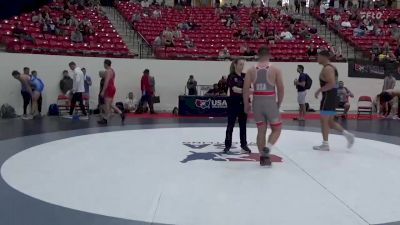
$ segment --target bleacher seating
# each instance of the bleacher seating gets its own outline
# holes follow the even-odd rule
[[[253,50],[262,45],[267,45],[265,39],[253,40],[240,40],[233,37],[233,33],[238,30],[226,27],[221,21],[220,17],[216,15],[213,8],[194,8],[188,7],[181,10],[169,7],[161,8],[162,18],[155,18],[151,16],[151,13],[154,9],[150,7],[150,16],[142,18],[140,22],[135,23],[134,27],[150,45],[167,26],[175,30],[177,25],[190,19],[201,27],[194,30],[182,31],[183,35],[188,35],[194,42],[196,48],[186,48],[183,39],[175,39],[175,47],[158,48],[156,52],[157,57],[162,58],[180,57],[183,58],[213,58],[217,57],[220,50],[227,46],[231,56],[238,56],[241,54],[239,50],[241,44],[247,43]],[[290,60],[307,61],[311,58],[307,55],[307,48],[312,42],[316,47],[329,48],[328,44],[321,38],[317,35],[314,35],[311,40],[303,40],[298,37],[294,40],[286,41],[279,41],[274,44],[270,45],[272,56],[277,60],[289,61]],[[127,2],[119,2],[116,6],[117,10],[123,15],[126,20],[130,21],[134,12],[142,12],[141,5]],[[246,27],[250,30],[250,8],[239,8],[236,12],[240,19],[239,28]],[[283,21],[276,20],[271,22],[264,22],[260,24],[261,32],[264,32],[265,27],[272,29],[279,34],[284,28]],[[280,14],[279,9],[269,9],[275,14]],[[307,26],[301,23],[295,26]]]
[[[52,35],[43,33],[40,24],[32,22],[32,17],[35,12],[25,13],[7,20],[0,21],[0,41],[7,46],[7,51],[12,52],[49,54],[90,56],[111,57],[133,57],[126,45],[107,17],[100,15],[96,9],[92,8],[86,8],[83,10],[78,10],[76,8],[70,12],[79,21],[86,17],[88,17],[94,28],[95,34],[86,38],[85,42],[81,43],[74,43],[70,40],[71,32],[76,28],[72,26],[63,26],[62,28],[66,33],[63,35]],[[36,43],[20,40],[12,35],[12,31],[17,23],[21,24],[24,30],[36,40]],[[62,16],[63,11],[53,8],[63,6],[62,2],[54,2],[49,5],[42,7],[39,11],[47,10],[50,16],[54,20]]]
[[[325,18],[322,18],[319,12],[319,8],[313,8],[310,12],[313,16],[322,22],[328,24],[329,28],[333,30],[346,41],[352,45],[357,49],[362,51],[366,56],[370,56],[370,51],[373,43],[377,43],[382,47],[386,41],[390,44],[392,51],[396,48],[397,44],[396,40],[392,38],[390,30],[393,25],[386,24],[380,27],[383,33],[383,36],[376,36],[372,33],[368,33],[361,37],[357,37],[353,35],[353,31],[357,26],[357,21],[350,21],[352,28],[346,28],[335,26],[335,22],[331,21],[327,21],[326,17],[329,18],[336,14],[336,10],[331,8],[327,10]],[[389,17],[398,18],[400,14],[400,10],[396,9],[363,9],[359,12],[367,16],[374,16],[378,15],[386,23]],[[349,14],[345,12],[340,12],[339,14],[341,18],[340,22],[349,20]]]

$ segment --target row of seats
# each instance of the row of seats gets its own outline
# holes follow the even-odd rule
[[[238,29],[227,28],[216,13],[214,8],[186,8],[182,11],[170,8],[161,8],[162,18],[153,18],[151,15],[155,7],[150,7],[149,11],[150,17],[143,17],[143,10],[139,4],[124,2],[118,2],[115,7],[129,22],[135,12],[142,14],[141,21],[134,24],[134,28],[143,36],[148,43],[152,43],[155,38],[167,27],[174,29],[178,24],[190,20],[200,26],[194,30],[182,31],[183,36],[188,35],[190,39],[194,41],[196,48],[188,49],[184,47],[185,45],[182,38],[176,39],[174,47],[160,48],[156,50],[156,57],[165,58],[184,57],[190,55],[196,58],[201,57],[203,58],[207,56],[214,57],[218,56],[219,52],[222,48],[227,47],[231,55],[236,56],[240,55],[239,49],[242,44],[247,43],[254,50],[259,47],[267,44],[265,39],[243,41],[232,36]],[[275,45],[271,46],[272,55],[277,59],[287,60],[288,59],[297,59],[308,60],[307,48],[311,43],[317,47],[328,48],[329,46],[325,41],[318,36],[314,36],[310,41],[299,40],[289,41],[280,41]],[[251,33],[250,14],[252,9],[248,8],[242,8],[238,10],[240,19],[238,25],[239,28],[246,27]],[[278,34],[284,30],[284,26],[282,21],[264,21],[259,25],[263,32],[266,28],[275,30]],[[276,9],[270,9],[272,13],[276,16],[280,15],[280,11]],[[300,23],[295,27],[306,27],[306,24]],[[223,15],[230,14],[228,12]],[[207,17],[207,19],[202,18]]]
[[[397,47],[397,41],[392,38],[390,31],[392,27],[397,25],[385,25],[381,27],[382,33],[383,31],[383,36],[376,36],[372,33],[365,34],[364,36],[358,37],[353,35],[353,29],[357,27],[357,22],[351,21],[352,28],[345,28],[339,27],[332,21],[328,23],[330,29],[334,30],[346,41],[362,51],[368,56],[370,55],[370,50],[373,43],[378,43],[381,47],[386,41],[391,45],[392,50]],[[390,17],[395,18],[400,15],[400,10],[396,9],[363,9],[361,12],[366,15],[373,15],[377,13],[383,13],[381,18],[385,21]],[[333,16],[337,12],[333,9],[328,9],[325,18],[322,18],[319,13],[319,9],[313,8],[310,13],[322,22],[327,23],[326,18]],[[340,13],[341,19],[340,23],[343,21],[348,20],[349,15],[345,12]]]
[[[47,11],[53,20],[62,17],[64,11],[52,10],[49,8],[59,7],[63,6],[61,2],[54,2],[49,5],[44,6],[36,12],[26,13],[11,18],[7,20],[0,21],[0,41],[7,46],[7,51],[12,52],[51,54],[83,55],[117,57],[131,57],[135,56],[129,50],[118,33],[114,28],[108,18],[99,14],[95,9],[89,8],[79,11],[71,11],[71,14],[79,21],[88,18],[92,24],[95,31],[94,35],[84,37],[84,43],[75,44],[70,41],[71,33],[76,28],[72,26],[61,26],[65,35],[53,35],[42,33],[42,26],[38,23],[32,22],[32,18],[35,14],[43,11]],[[35,39],[35,43],[24,41],[14,37],[12,32],[17,23],[21,24],[26,32]]]

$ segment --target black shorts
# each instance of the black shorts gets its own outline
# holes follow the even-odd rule
[[[321,101],[320,111],[321,115],[335,115],[336,111],[337,101],[337,93],[336,89],[333,89],[329,91],[324,93],[323,92],[323,97]]]
[[[103,96],[102,98],[99,94],[98,99],[98,104],[100,105],[104,105],[105,104],[105,100]]]
[[[345,105],[348,103],[344,102],[339,102],[337,108],[345,108]]]

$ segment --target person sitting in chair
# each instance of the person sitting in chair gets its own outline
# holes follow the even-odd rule
[[[400,104],[400,90],[390,89],[384,91],[378,95],[380,104],[382,107],[382,105],[392,101],[395,97],[397,97]],[[398,114],[397,116],[393,116],[393,119],[398,119],[400,116],[400,110],[398,110]]]
[[[344,118],[346,117],[348,112],[350,108],[349,99],[349,97],[354,98],[354,96],[352,92],[347,88],[344,86],[344,82],[343,81],[339,81],[338,90],[337,88],[338,104],[338,108],[343,109],[344,109],[344,112],[342,116]]]

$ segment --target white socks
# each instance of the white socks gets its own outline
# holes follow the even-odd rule
[[[267,143],[266,147],[271,150],[273,146],[271,143]]]
[[[322,145],[324,145],[328,146],[329,144],[329,142],[328,141],[324,141],[323,140]]]

